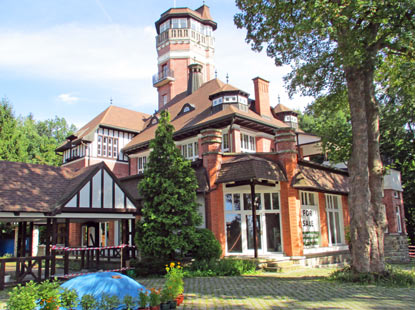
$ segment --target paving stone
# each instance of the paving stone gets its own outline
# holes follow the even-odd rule
[[[214,309],[236,309],[240,310],[257,309],[320,309],[324,310],[345,309],[360,309],[365,310],[382,309],[399,310],[415,308],[415,288],[388,288],[376,286],[365,286],[353,284],[342,284],[320,279],[280,278],[271,274],[256,276],[224,277],[190,278],[185,280],[185,301],[179,309],[189,310]],[[164,279],[138,279],[139,282],[147,287],[162,287]]]

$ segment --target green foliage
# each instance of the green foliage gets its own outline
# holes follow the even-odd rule
[[[60,165],[62,161],[61,156],[55,153],[55,149],[66,140],[64,139],[76,130],[75,125],[69,125],[64,118],[54,117],[56,118],[44,121],[35,121],[32,115],[25,117],[15,118],[11,105],[6,98],[0,102],[0,160],[16,161],[39,164]]]
[[[176,263],[172,262],[168,265],[166,267],[167,274],[165,276],[166,279],[163,290],[164,289],[168,290],[171,298],[170,300],[174,300],[178,295],[183,293],[184,289],[183,273],[183,269],[180,263],[174,264]]]
[[[61,294],[61,306],[68,310],[70,310],[74,309],[78,306],[79,302],[78,295],[76,291],[74,290],[70,290],[66,288],[65,287],[63,291]]]
[[[184,272],[185,277],[194,277],[227,276],[238,276],[243,274],[247,274],[254,273],[257,269],[258,265],[258,261],[246,259],[242,259],[224,258],[225,259],[215,260],[216,259],[194,261],[189,267],[185,267]]]
[[[331,280],[341,282],[349,282],[361,284],[373,284],[385,286],[404,287],[415,287],[415,270],[410,271],[394,267],[387,264],[385,273],[358,273],[354,271],[351,267],[346,267],[340,270],[338,270],[332,273],[329,278]]]
[[[15,238],[14,237],[14,231],[15,225],[13,225],[10,223],[8,223],[0,222],[0,235],[1,239]]]
[[[149,302],[150,297],[147,291],[143,289],[141,289],[139,293],[139,308],[146,308]]]
[[[129,295],[125,295],[123,299],[123,305],[124,305],[126,310],[131,310],[135,309],[135,308],[137,304],[136,300],[131,296]]]
[[[49,310],[55,310],[60,308],[58,307],[64,307],[69,310],[77,307],[78,298],[77,293],[73,290],[68,290],[66,289],[62,291],[58,282],[49,281],[45,281],[39,284],[31,281],[24,286],[19,285],[12,290],[9,294],[10,297],[7,303],[8,309],[21,310],[30,310],[35,309],[38,305],[40,309]]]
[[[7,303],[7,308],[17,310],[30,310],[34,309],[37,305],[38,295],[37,284],[31,281],[24,286],[19,285],[12,290],[9,294],[9,299]]]
[[[192,250],[192,257],[197,260],[208,259],[206,260],[214,259],[218,259],[221,257],[222,251],[221,245],[212,232],[208,229],[202,228],[204,229],[196,229],[196,237],[194,247]]]
[[[119,296],[113,295],[112,296],[106,293],[103,293],[99,302],[99,309],[102,310],[112,310],[116,308],[120,305],[120,301],[118,297]]]
[[[160,293],[161,295],[161,290],[156,290],[155,288],[151,288],[150,291],[149,299],[150,305],[151,307],[158,306],[161,302],[161,298]]]
[[[165,265],[169,263],[169,260],[167,259],[156,257],[145,257],[140,260],[136,259],[131,261],[131,266],[134,267],[134,271],[137,276],[140,277],[157,276],[161,276],[165,275]]]
[[[98,310],[99,304],[99,303],[92,294],[86,294],[82,296],[80,303],[82,310]]]
[[[168,111],[163,111],[156,132],[155,139],[150,142],[151,151],[144,176],[138,187],[143,198],[142,219],[137,225],[136,243],[145,255],[173,259],[179,254],[184,255],[191,250],[195,236],[195,227],[200,221],[200,217],[197,211],[196,194],[197,184],[194,171],[191,167],[190,161],[184,159],[175,145],[173,138],[173,127],[170,123]]]

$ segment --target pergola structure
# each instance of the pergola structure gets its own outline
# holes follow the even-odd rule
[[[104,250],[118,255],[121,259],[120,271],[126,270],[126,260],[135,254],[134,250],[130,251],[133,247],[135,221],[137,214],[137,207],[132,196],[123,186],[107,166],[103,162],[92,166],[76,170],[68,168],[0,161],[0,222],[17,223],[16,258],[2,259],[0,266],[0,290],[4,285],[4,277],[6,262],[16,262],[16,282],[21,282],[28,275],[39,281],[56,275],[56,254],[61,253],[64,259],[64,272],[60,276],[69,277],[69,254],[80,255],[83,263],[86,255],[89,266],[89,258],[95,258],[98,266],[100,255]],[[102,247],[100,243],[99,224],[107,221],[118,222],[118,229],[111,238],[113,244]],[[78,232],[84,234],[86,242],[75,248],[69,246],[70,232],[69,228],[71,224],[80,224],[86,226],[86,230]],[[45,250],[44,256],[34,256],[35,245],[38,241],[34,237],[34,227],[47,226],[44,230]],[[44,264],[44,272],[42,272],[42,260]],[[33,270],[36,264],[37,273]]]

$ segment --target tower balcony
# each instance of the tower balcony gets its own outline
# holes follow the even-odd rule
[[[153,76],[153,87],[160,87],[171,82],[175,80],[174,75],[174,71],[167,68],[158,73],[154,75]]]
[[[156,42],[157,46],[158,46],[170,40],[189,40],[206,47],[214,47],[214,37],[210,36],[206,36],[197,31],[190,28],[184,28],[180,29],[176,28],[174,29],[169,29],[163,32],[156,37]]]

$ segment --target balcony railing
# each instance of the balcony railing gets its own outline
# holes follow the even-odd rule
[[[206,36],[197,31],[191,29],[185,28],[183,29],[169,29],[163,32],[157,36],[157,46],[165,42],[170,39],[174,39],[179,40],[188,39],[204,46],[209,47],[213,47],[214,43],[214,37],[210,36]]]
[[[175,80],[174,75],[174,71],[169,69],[165,69],[160,72],[154,75],[153,76],[153,86],[158,87],[168,83],[168,82],[173,81]]]

